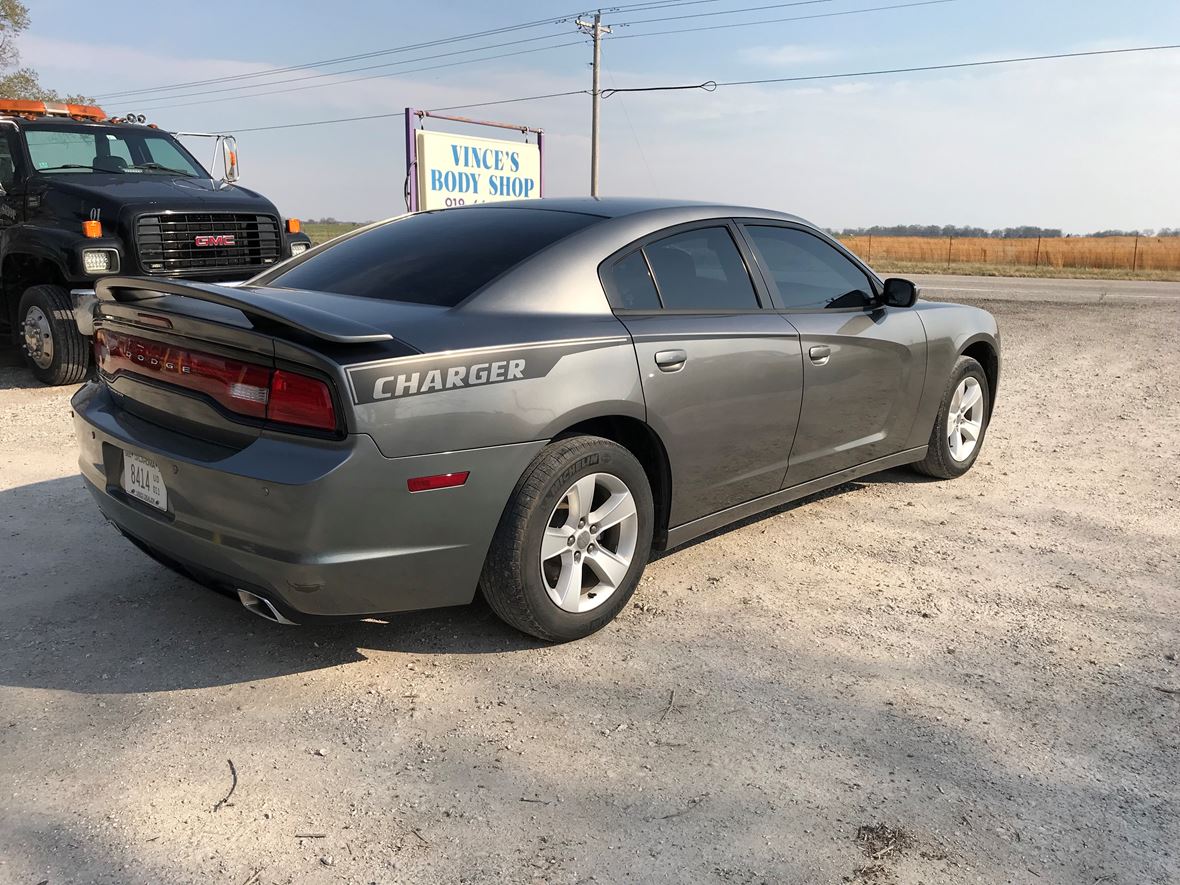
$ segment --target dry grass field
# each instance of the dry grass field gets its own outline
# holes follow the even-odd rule
[[[361,222],[313,223],[304,222],[303,230],[316,246],[320,244],[363,225]]]
[[[998,273],[1045,276],[1099,275],[1115,277],[1180,278],[1180,237],[1085,237],[1024,239],[896,237],[842,237],[843,244],[872,265],[884,269],[934,272],[951,270],[962,273],[987,273],[990,268]]]

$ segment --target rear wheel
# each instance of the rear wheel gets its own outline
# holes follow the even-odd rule
[[[990,417],[990,393],[986,376],[981,366],[976,360],[965,356],[958,359],[948,380],[928,445],[926,458],[912,466],[919,472],[938,478],[955,478],[967,472],[978,458]]]
[[[515,628],[551,642],[584,638],[609,623],[631,598],[649,558],[653,526],[652,496],[645,471],[629,450],[599,437],[580,436],[559,440],[545,447],[523,474],[497,528],[481,577],[482,591],[496,614]]]
[[[89,348],[87,339],[79,332],[74,317],[69,292],[60,286],[45,284],[31,287],[22,294],[18,309],[19,330],[25,353],[35,378],[48,385],[78,384],[85,379],[89,366]]]

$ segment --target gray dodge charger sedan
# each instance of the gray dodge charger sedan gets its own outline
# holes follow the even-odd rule
[[[415,214],[368,226],[275,267],[239,289],[156,278],[108,278],[98,285],[96,349],[98,377],[73,396],[82,473],[102,512],[130,541],[159,561],[213,588],[237,595],[247,608],[274,621],[295,623],[469,603],[479,588],[505,622],[548,641],[581,638],[608,623],[632,596],[652,550],[671,547],[744,517],[875,471],[907,464],[941,479],[962,475],[978,457],[994,401],[1000,367],[999,337],[993,316],[976,308],[922,301],[908,280],[881,280],[855,257],[802,218],[734,206],[607,199],[510,202]]]

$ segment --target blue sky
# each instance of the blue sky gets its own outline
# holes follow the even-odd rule
[[[601,192],[723,200],[795,211],[827,226],[900,223],[1037,224],[1071,230],[1180,226],[1180,116],[1175,112],[1180,83],[1180,50],[1159,53],[813,83],[618,96],[604,102]],[[976,0],[674,35],[638,36],[647,32],[863,9],[902,0],[825,0],[752,12],[643,24],[638,20],[776,4],[771,0],[707,0],[659,9],[606,12],[607,23],[626,22],[604,46],[604,87],[781,77],[1180,42],[1180,4],[1173,0]],[[202,6],[110,0],[98,5],[35,0],[32,27],[19,43],[25,60],[54,88],[96,95],[253,72],[493,29],[575,12],[575,5],[532,2],[418,4],[268,0]],[[224,131],[588,88],[590,45],[578,44],[440,69],[399,74],[396,67],[224,94],[226,84],[100,101],[111,114],[140,109],[165,128]],[[402,211],[403,122],[396,118],[240,135],[244,183],[271,196],[285,213],[368,220]],[[589,97],[571,97],[460,112],[546,129],[546,184],[550,195],[585,193],[588,186]],[[246,81],[263,83],[487,45],[486,51],[399,66],[412,68],[577,40],[569,22],[411,52]],[[324,83],[322,88],[245,98],[238,95]],[[545,36],[533,44],[492,48],[496,43]]]

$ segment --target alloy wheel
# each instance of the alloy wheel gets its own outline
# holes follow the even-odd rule
[[[948,442],[951,457],[956,461],[961,462],[969,458],[977,446],[982,433],[984,414],[984,398],[982,388],[978,379],[968,375],[958,384],[949,406],[946,425]]]
[[[572,613],[584,613],[598,607],[610,598],[628,574],[637,546],[639,521],[635,500],[630,490],[622,480],[612,474],[596,473],[578,479],[560,498],[547,523],[541,546],[541,578],[550,598],[560,609]]]

